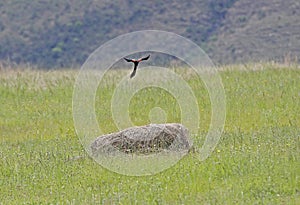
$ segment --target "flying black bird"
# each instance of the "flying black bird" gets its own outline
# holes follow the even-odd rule
[[[134,63],[134,67],[133,71],[130,76],[130,78],[134,77],[135,76],[138,65],[141,61],[148,60],[150,56],[149,54],[147,57],[136,59],[138,60],[134,59],[130,59],[124,58],[127,62],[131,62]]]

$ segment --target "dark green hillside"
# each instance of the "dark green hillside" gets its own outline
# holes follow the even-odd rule
[[[0,4],[0,60],[21,63],[29,63],[48,68],[77,66],[81,64],[93,50],[108,40],[125,33],[138,30],[149,29],[156,29],[174,32],[184,36],[194,41],[210,54],[215,62],[232,62],[252,58],[274,58],[283,56],[290,52],[294,55],[299,55],[299,32],[299,0],[282,1],[278,0],[263,1],[239,0],[199,0],[183,1],[161,0],[145,1],[121,0],[114,1],[102,0],[67,0],[37,0],[33,1],[23,0],[2,0]]]

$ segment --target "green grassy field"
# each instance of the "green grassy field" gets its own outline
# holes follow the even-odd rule
[[[78,72],[73,70],[55,71],[50,72],[29,70],[20,71],[4,70],[0,71],[0,134],[1,138],[0,149],[0,204],[108,204],[300,204],[300,70],[294,66],[290,67],[268,63],[246,65],[228,66],[220,71],[225,90],[227,102],[227,113],[224,133],[216,149],[208,159],[202,162],[198,161],[194,153],[190,153],[168,170],[152,176],[132,177],[117,174],[103,168],[87,156],[76,135],[72,117],[72,96],[75,79]],[[172,96],[158,89],[140,91],[132,100],[130,107],[130,113],[134,122],[139,125],[149,123],[148,112],[154,105],[166,109],[168,122],[176,122],[180,119],[178,106]],[[178,70],[196,92],[201,113],[201,125],[203,133],[208,128],[210,117],[210,105],[204,88],[196,77]],[[117,131],[108,109],[110,105],[109,99],[106,103],[96,104],[98,120],[106,124],[101,126],[105,132]],[[99,95],[111,98],[119,73],[107,77],[107,82],[103,88],[99,89]],[[162,101],[153,100],[158,92]]]

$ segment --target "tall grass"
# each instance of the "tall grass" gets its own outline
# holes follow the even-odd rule
[[[198,161],[195,153],[190,153],[170,169],[155,175],[146,177],[130,177],[117,174],[103,168],[86,155],[75,133],[72,116],[72,93],[77,70],[53,71],[49,72],[33,70],[10,70],[4,69],[0,71],[0,134],[1,138],[0,151],[0,204],[44,203],[79,204],[241,204],[300,204],[299,158],[300,151],[300,70],[294,67],[285,67],[275,64],[255,64],[262,69],[254,69],[254,64],[223,67],[220,72],[226,93],[227,105],[227,115],[224,133],[216,149],[208,159],[202,162]],[[149,124],[148,112],[152,107],[159,106],[165,109],[170,122],[180,119],[178,104],[171,95],[159,89],[148,89],[140,92],[133,98],[130,107],[130,114],[136,124]],[[99,121],[106,122],[104,128],[106,132],[117,131],[108,108],[115,84],[122,73],[113,71],[108,74],[107,81],[103,89],[99,89],[98,94],[107,98],[107,103],[98,103],[100,99],[96,99],[97,116]],[[210,117],[210,106],[204,86],[192,75],[183,74],[188,83],[197,91],[203,133],[208,128]],[[160,102],[155,100],[157,95],[161,98]]]

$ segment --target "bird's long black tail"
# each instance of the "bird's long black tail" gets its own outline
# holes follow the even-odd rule
[[[130,78],[133,78],[135,76],[137,68],[139,63],[137,62],[134,63],[134,68],[132,74],[131,72]]]
[[[136,66],[130,76],[130,78],[133,78],[135,76],[136,72]]]

